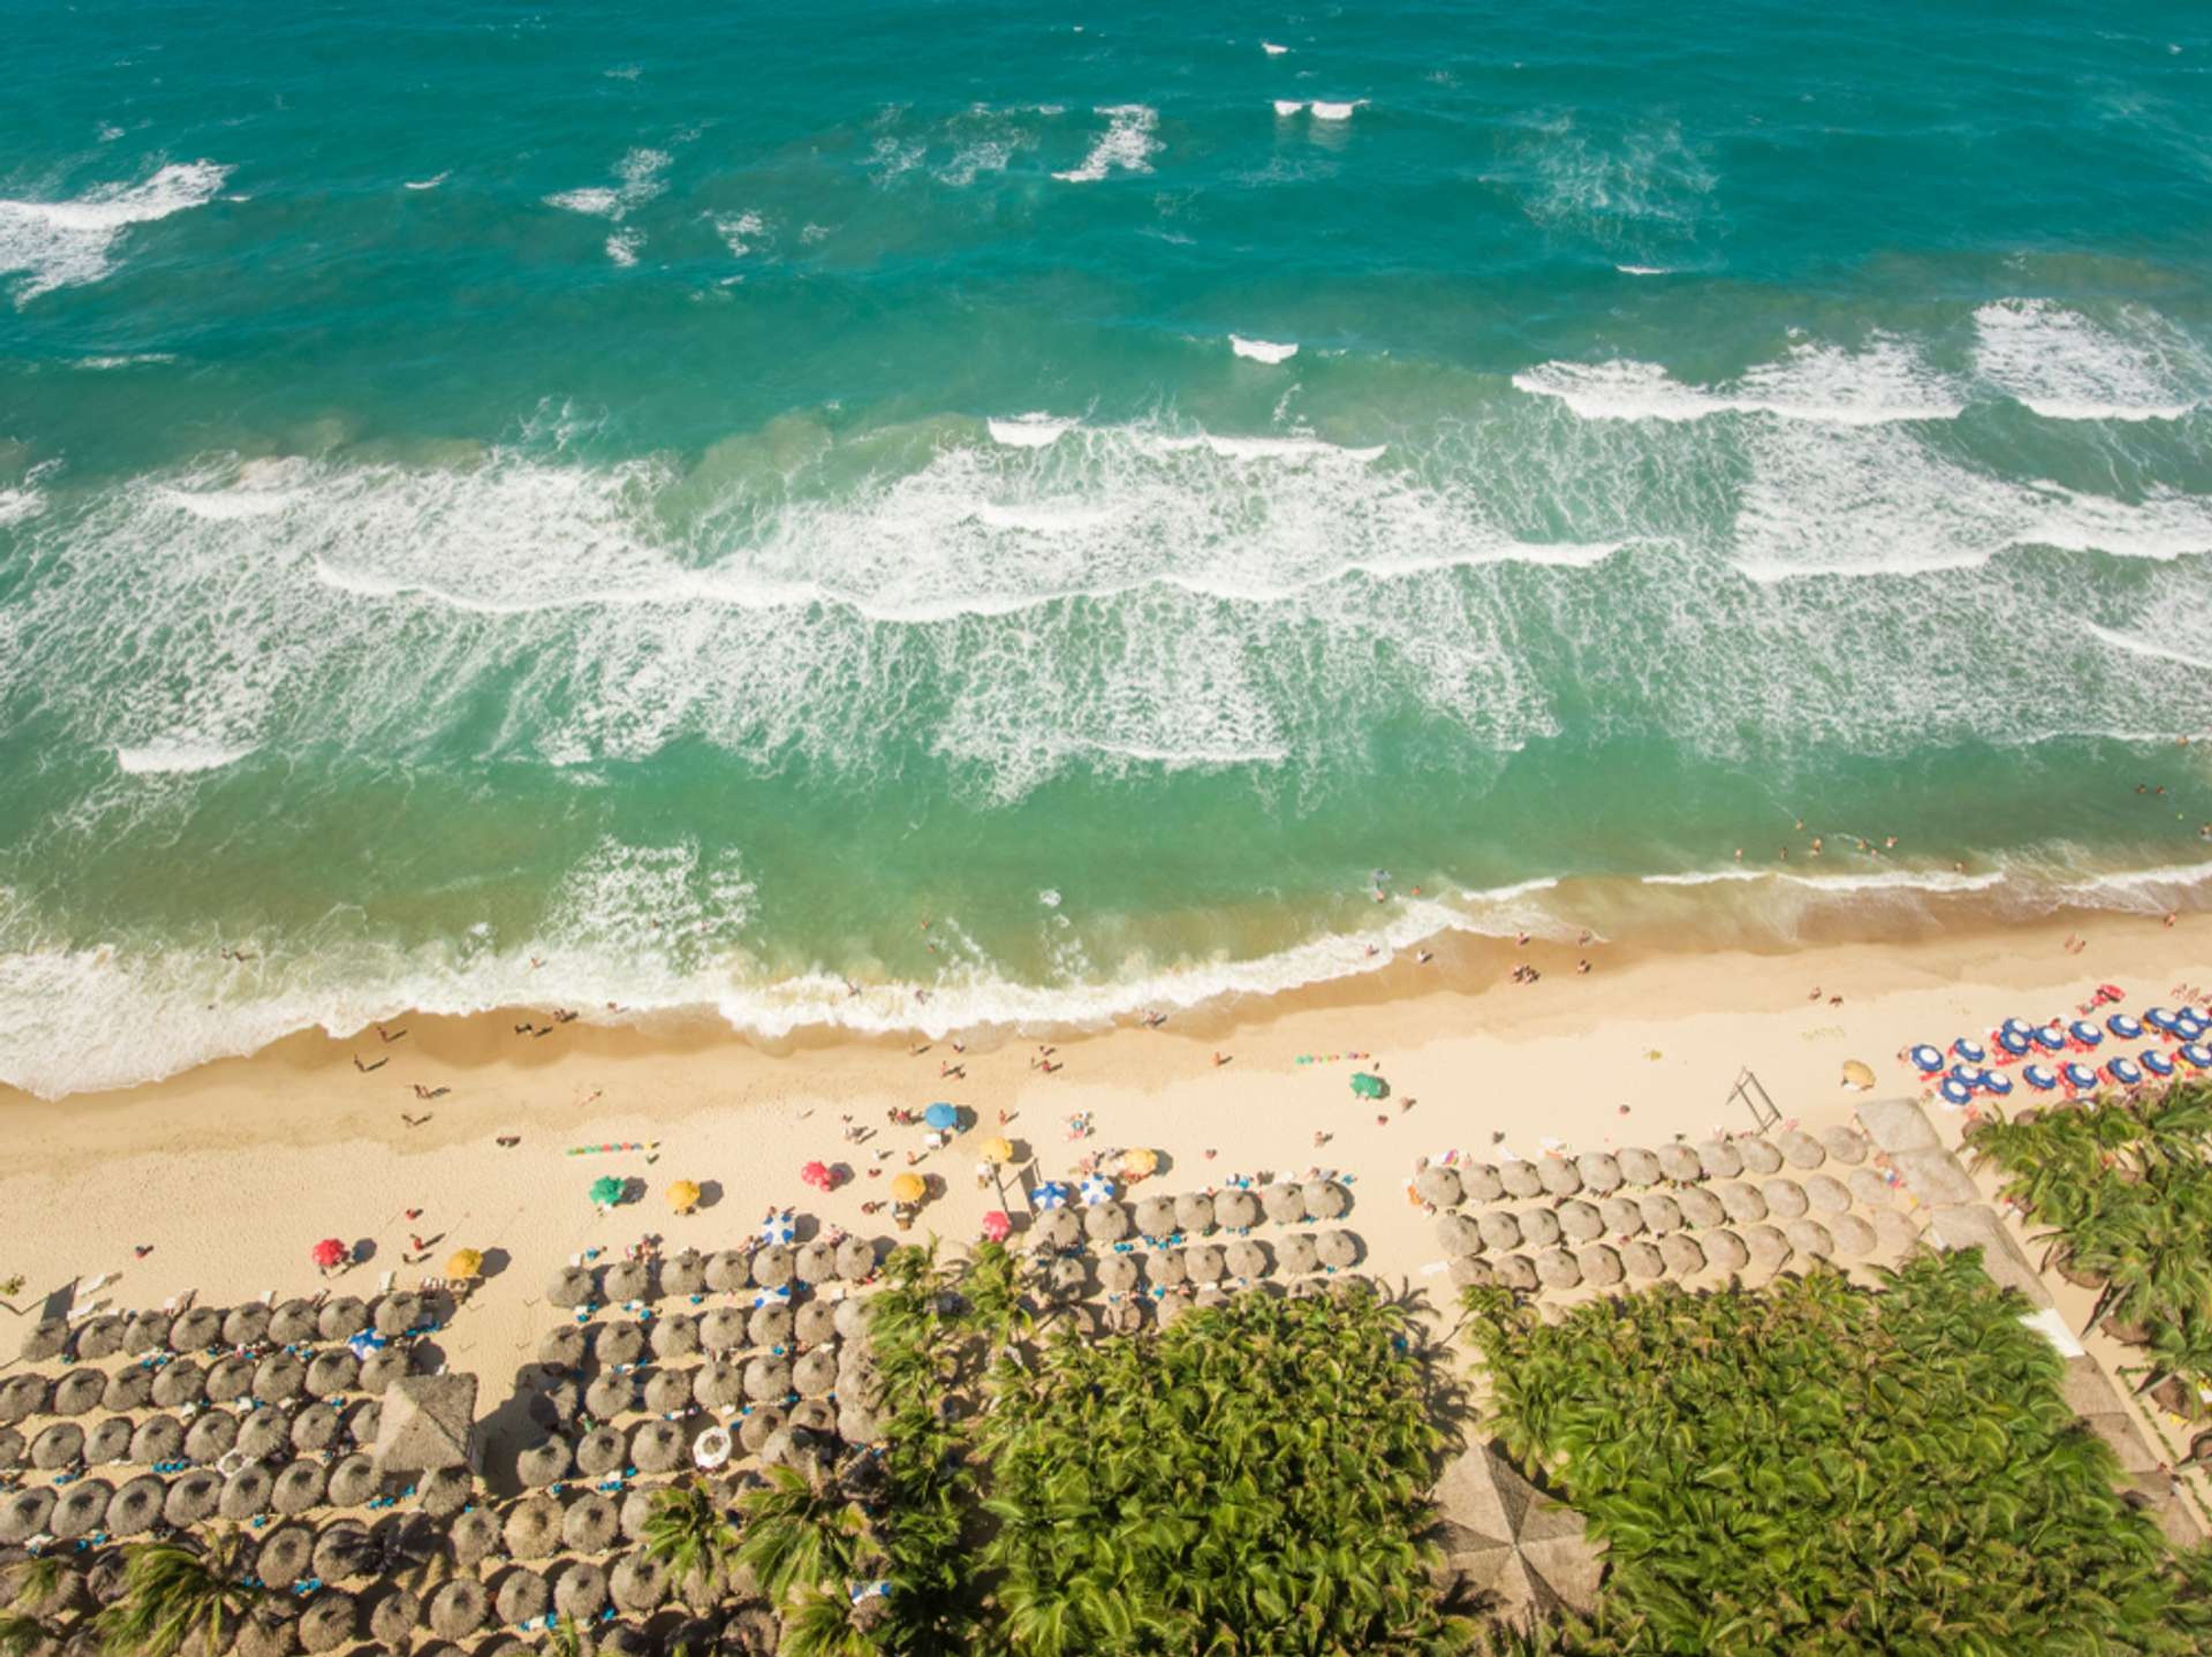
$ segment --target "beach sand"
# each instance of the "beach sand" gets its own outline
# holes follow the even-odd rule
[[[578,1020],[539,1036],[514,1030],[534,1013],[394,1021],[400,1038],[303,1036],[157,1084],[53,1102],[0,1095],[9,1129],[0,1276],[25,1273],[27,1315],[78,1282],[112,1273],[93,1298],[137,1308],[195,1289],[205,1305],[330,1288],[307,1258],[315,1240],[335,1235],[365,1255],[338,1282],[366,1297],[388,1270],[411,1285],[464,1246],[486,1252],[489,1275],[441,1341],[448,1363],[478,1374],[495,1398],[559,1316],[542,1298],[556,1267],[594,1246],[615,1255],[650,1232],[668,1249],[722,1247],[750,1235],[772,1203],[872,1236],[892,1235],[888,1213],[862,1214],[923,1143],[921,1128],[890,1126],[886,1112],[946,1099],[972,1113],[976,1127],[918,1164],[943,1186],[906,1240],[970,1240],[987,1209],[1024,1211],[1019,1192],[977,1189],[977,1146],[1003,1131],[1041,1179],[1102,1148],[1153,1147],[1163,1170],[1135,1192],[1192,1191],[1244,1174],[1329,1167],[1350,1176],[1365,1271],[1421,1291],[1450,1320],[1432,1221],[1407,1201],[1404,1186],[1420,1155],[1540,1154],[1547,1138],[1578,1150],[1752,1127],[1731,1089],[1747,1068],[1787,1118],[1816,1127],[1848,1119],[1859,1095],[1839,1085],[1844,1060],[1872,1065],[1879,1096],[1916,1093],[1901,1048],[1985,1030],[2003,1017],[2068,1014],[2101,981],[2122,984],[2136,1008],[2212,978],[2212,918],[2176,925],[2105,916],[2083,953],[2067,953],[2063,923],[1912,942],[1838,945],[1779,954],[1597,953],[1590,976],[1574,972],[1575,953],[1540,946],[1421,966],[1409,958],[1357,982],[1178,1016],[1163,1026],[1055,1038],[1048,1075],[1036,1038],[999,1034],[969,1045],[842,1039],[757,1046],[705,1020],[640,1029]],[[645,1182],[643,1200],[601,1215],[585,1195],[601,1173]],[[803,1187],[797,1173],[811,1158],[849,1167],[851,1180],[826,1196]],[[660,1193],[678,1178],[701,1183],[709,1201],[694,1215],[673,1216]],[[1369,1104],[1349,1091],[1356,1069],[1385,1076],[1393,1096]],[[1507,963],[1526,958],[1543,972],[1534,985],[1511,983]],[[651,1148],[573,1156],[569,1147],[614,1143]],[[1086,1113],[1093,1136],[1071,1142],[1066,1118]],[[872,1132],[862,1144],[843,1140],[844,1117]],[[404,1262],[418,1234],[428,1260]]]

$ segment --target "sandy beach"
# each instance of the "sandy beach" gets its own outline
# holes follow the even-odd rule
[[[720,1247],[750,1234],[772,1204],[870,1236],[892,1235],[888,1211],[864,1213],[909,1161],[939,1185],[908,1238],[969,1241],[987,1209],[1024,1211],[1019,1191],[978,1189],[975,1148],[994,1132],[1015,1142],[1018,1172],[1051,1179],[1097,1150],[1152,1147],[1162,1170],[1136,1192],[1199,1190],[1242,1174],[1334,1168],[1350,1179],[1364,1270],[1449,1308],[1432,1226],[1404,1191],[1420,1156],[1539,1154],[1547,1139],[1582,1150],[1752,1127],[1731,1088],[1747,1069],[1787,1118],[1814,1128],[1847,1120],[1859,1096],[1839,1081],[1845,1060],[1872,1065],[1882,1095],[1918,1091],[1898,1055],[1907,1044],[1984,1031],[2003,1017],[2067,1014],[2106,981],[2139,1006],[2212,978],[2212,918],[2189,917],[2174,927],[2100,916],[2082,953],[2068,953],[2063,923],[1917,942],[1825,947],[1785,954],[1598,955],[1589,976],[1574,972],[1574,952],[1531,946],[1538,983],[1512,983],[1503,961],[1399,963],[1358,983],[1090,1035],[980,1037],[966,1044],[846,1040],[764,1049],[704,1022],[648,1029],[556,1024],[530,1011],[464,1020],[403,1020],[345,1040],[307,1035],[153,1086],[53,1102],[4,1097],[11,1156],[0,1190],[9,1241],[0,1270],[26,1274],[23,1313],[98,1277],[94,1298],[120,1308],[156,1306],[191,1289],[220,1302],[327,1288],[307,1256],[316,1239],[338,1236],[362,1256],[339,1286],[366,1296],[388,1272],[411,1285],[463,1246],[486,1253],[487,1279],[442,1339],[448,1363],[478,1374],[496,1397],[551,1320],[542,1295],[556,1267],[594,1247],[611,1257],[650,1234],[673,1249]],[[885,1118],[945,1099],[977,1124],[942,1150]],[[602,1215],[585,1194],[600,1174],[642,1182],[642,1199]],[[809,1191],[797,1175],[815,1157],[851,1171],[833,1193]],[[661,1193],[678,1179],[704,1188],[699,1212],[673,1216]],[[1356,1100],[1348,1081],[1361,1069],[1389,1080],[1388,1100]],[[1954,1139],[1960,1118],[1933,1112]]]

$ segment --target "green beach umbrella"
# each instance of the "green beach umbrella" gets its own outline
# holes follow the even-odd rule
[[[1364,1072],[1355,1074],[1351,1080],[1351,1087],[1355,1094],[1364,1099],[1378,1100],[1387,1096],[1389,1090],[1387,1083],[1379,1076]]]
[[[590,1198],[596,1204],[605,1207],[617,1206],[621,1200],[625,1188],[623,1181],[613,1176],[601,1176],[594,1181],[590,1188]]]

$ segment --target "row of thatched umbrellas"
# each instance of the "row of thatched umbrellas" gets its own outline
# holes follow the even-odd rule
[[[1242,1236],[1222,1245],[1201,1241],[1141,1254],[1133,1252],[1110,1253],[1097,1258],[1095,1270],[1097,1284],[1111,1295],[1132,1292],[1145,1283],[1164,1289],[1262,1279],[1278,1270],[1289,1277],[1349,1269],[1360,1258],[1358,1240],[1346,1229],[1333,1228],[1312,1236],[1296,1233],[1267,1243]],[[1064,1295],[1079,1295],[1087,1285],[1085,1264],[1080,1258],[1069,1257],[1052,1262],[1047,1268],[1048,1286]]]
[[[1571,1197],[1552,1205],[1516,1210],[1502,1207],[1440,1215],[1437,1230],[1448,1254],[1507,1252],[1523,1246],[1595,1241],[1601,1237],[1665,1236],[1680,1231],[1775,1220],[1786,1222],[1812,1216],[1826,1224],[1847,1219],[1855,1199],[1879,1215],[1888,1209],[1889,1186],[1872,1170],[1859,1170],[1849,1184],[1817,1173],[1802,1182],[1777,1176],[1757,1185],[1746,1181],[1728,1182],[1716,1188],[1687,1187],[1674,1191],[1648,1192],[1639,1197]]]
[[[296,1297],[272,1307],[252,1301],[225,1311],[197,1307],[173,1314],[161,1311],[96,1314],[75,1325],[64,1319],[45,1319],[27,1331],[21,1352],[25,1362],[40,1362],[66,1355],[88,1364],[116,1355],[139,1357],[167,1353],[210,1353],[222,1349],[346,1340],[368,1330],[392,1339],[425,1323],[441,1324],[451,1318],[454,1302],[442,1291],[395,1290],[368,1302],[348,1295],[319,1301]]]
[[[186,1420],[165,1412],[141,1417],[108,1416],[86,1429],[73,1421],[55,1421],[27,1435],[15,1428],[0,1429],[0,1471],[27,1465],[40,1471],[59,1471],[79,1465],[133,1465],[160,1469],[182,1462],[210,1465],[234,1453],[245,1460],[268,1460],[291,1454],[318,1455],[374,1441],[380,1419],[380,1404],[373,1398],[346,1404],[336,1400],[290,1411],[265,1408],[240,1414],[221,1410],[203,1410]]]
[[[1265,1219],[1282,1225],[1339,1218],[1349,1209],[1349,1196],[1342,1185],[1331,1180],[1271,1185],[1256,1193],[1242,1190],[1145,1197],[1133,1205],[1114,1199],[1080,1209],[1054,1209],[1041,1214],[1030,1235],[1036,1244],[1054,1250],[1073,1249],[1085,1242],[1113,1244],[1137,1236],[1158,1243],[1173,1237],[1197,1238],[1217,1229],[1242,1234]]]
[[[16,1375],[0,1386],[0,1426],[40,1416],[78,1417],[102,1409],[118,1414],[148,1409],[186,1409],[205,1404],[228,1405],[249,1401],[270,1406],[304,1399],[326,1402],[350,1395],[379,1396],[410,1369],[409,1349],[387,1344],[362,1357],[342,1347],[306,1355],[282,1350],[258,1357],[232,1355],[204,1367],[191,1357],[178,1357],[157,1366],[136,1366],[112,1373],[82,1365],[54,1379],[36,1373]]]
[[[563,1309],[738,1291],[753,1287],[773,1289],[847,1280],[861,1281],[872,1275],[877,1264],[877,1246],[866,1239],[849,1235],[836,1245],[819,1239],[799,1246],[771,1244],[747,1250],[729,1249],[706,1254],[690,1249],[658,1262],[623,1261],[601,1267],[570,1266],[558,1273],[549,1290],[550,1303]]]
[[[1575,1157],[1550,1155],[1501,1163],[1430,1164],[1416,1173],[1415,1189],[1423,1200],[1442,1209],[1514,1198],[1565,1197],[1584,1192],[1602,1197],[1626,1187],[1693,1185],[1701,1181],[1778,1173],[1785,1165],[1809,1172],[1832,1161],[1855,1167],[1867,1159],[1870,1147],[1856,1130],[1837,1125],[1817,1136],[1792,1128],[1770,1140],[1759,1135],[1718,1137],[1694,1142],[1677,1141],[1652,1150],[1638,1148],[1585,1153]]]
[[[1793,1256],[1818,1259],[1862,1257],[1882,1249],[1899,1253],[1917,1240],[1917,1228],[1903,1215],[1884,1209],[1869,1221],[1850,1213],[1820,1221],[1800,1217],[1780,1226],[1761,1223],[1695,1232],[1676,1231],[1571,1249],[1556,1240],[1547,1246],[1522,1242],[1535,1251],[1485,1253],[1465,1245],[1484,1240],[1453,1225],[1467,1223],[1462,1215],[1444,1215],[1450,1276],[1460,1286],[1495,1283],[1522,1292],[1583,1286],[1610,1287],[1627,1278],[1691,1277],[1708,1270],[1724,1274],[1753,1266],[1777,1269]]]

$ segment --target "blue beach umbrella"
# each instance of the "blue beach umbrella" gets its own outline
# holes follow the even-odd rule
[[[2164,1052],[2155,1049],[2145,1049],[2137,1057],[2143,1069],[2154,1076],[2163,1078],[2171,1076],[2174,1071],[2173,1063]]]
[[[2106,1067],[2106,1074],[2115,1081],[2123,1086],[2130,1087],[2139,1085],[2143,1080],[2142,1073],[2131,1060],[2124,1056],[2112,1059]]]
[[[1972,1063],[1981,1063],[1987,1055],[1980,1045],[1964,1036],[1953,1041],[1951,1051],[1954,1057]]]
[[[2021,1074],[2023,1078],[2031,1087],[2039,1092],[2051,1091],[2057,1086],[2057,1078],[2048,1068],[2038,1063],[2029,1063],[2023,1067]]]
[[[346,1343],[348,1349],[357,1360],[365,1361],[376,1351],[384,1348],[387,1344],[386,1337],[372,1330],[364,1330],[355,1333]]]
[[[760,1234],[763,1243],[771,1245],[789,1245],[795,1240],[795,1225],[788,1215],[777,1214],[770,1215],[761,1223]]]
[[[1034,1205],[1040,1210],[1061,1209],[1068,1205],[1072,1193],[1068,1185],[1062,1182],[1049,1181],[1037,1186],[1033,1195]]]
[[[2154,1007],[2147,1010],[2144,1015],[2144,1022],[2163,1032],[2172,1032],[2174,1022],[2174,1016],[2171,1011],[2162,1007]]]
[[[2181,1047],[2179,1051],[2181,1057],[2194,1069],[2201,1071],[2212,1067],[2212,1054],[2202,1044],[2191,1043]]]
[[[1944,1061],[1942,1054],[1933,1046],[1926,1044],[1919,1044],[1911,1048],[1909,1056],[1912,1063],[1925,1075],[1933,1075],[1943,1069]]]
[[[2008,1097],[2014,1090],[2014,1084],[2009,1076],[1997,1071],[1984,1071],[1979,1084],[1983,1090],[1996,1097]]]
[[[1111,1200],[1115,1195],[1115,1187],[1111,1179],[1100,1175],[1086,1176],[1081,1183],[1080,1194],[1085,1206],[1095,1206]]]
[[[2097,1084],[2097,1075],[2095,1071],[2078,1062],[2070,1062],[2063,1068],[2063,1075],[2069,1086],[2078,1090],[2094,1090]]]
[[[2199,1042],[2207,1033],[2209,1027],[2203,1019],[2192,1011],[2185,1011],[2176,1016],[2173,1033],[2185,1042]]]
[[[2124,1013],[2115,1013],[2107,1019],[2106,1026],[2112,1035],[2124,1040],[2139,1039],[2142,1033],[2142,1026],[2136,1020]]]
[[[2094,1024],[2086,1020],[2076,1020],[2070,1026],[2070,1034],[2075,1041],[2086,1047],[2093,1048],[2100,1045],[2105,1038],[2104,1032]]]
[[[1938,1087],[1936,1091],[1945,1102],[1954,1107],[1963,1106],[1972,1101],[1972,1089],[1954,1076],[1946,1076]]]
[[[957,1107],[949,1103],[937,1102],[927,1106],[924,1114],[925,1122],[932,1130],[951,1130],[959,1127],[960,1116]]]
[[[2022,1038],[2026,1038],[2032,1034],[2033,1026],[2017,1016],[2010,1016],[2004,1020],[2002,1027],[2005,1033]]]
[[[2047,1051],[2057,1052],[2064,1051],[2067,1042],[2063,1029],[2055,1023],[2037,1028],[2033,1033],[2035,1041]]]
[[[1998,1033],[1996,1038],[1996,1043],[2006,1054],[2014,1058],[2021,1057],[2031,1050],[2031,1040],[2027,1035],[2008,1027]]]
[[[788,1306],[792,1300],[792,1291],[789,1284],[772,1288],[758,1288],[754,1295],[752,1303],[755,1309],[773,1306]]]

